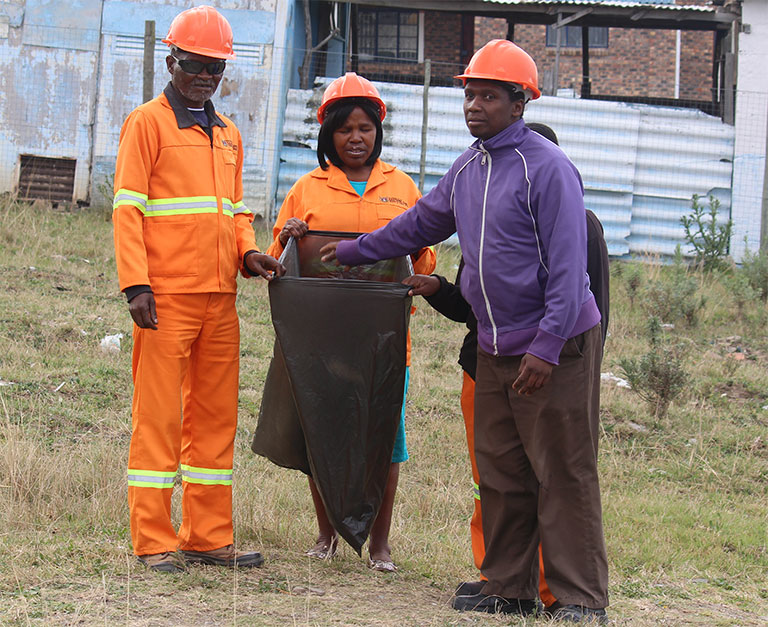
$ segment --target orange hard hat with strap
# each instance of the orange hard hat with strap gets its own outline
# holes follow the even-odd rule
[[[347,72],[345,75],[336,79],[330,83],[324,92],[321,104],[317,112],[317,120],[323,124],[328,106],[339,100],[346,98],[352,98],[356,97],[369,99],[377,104],[379,109],[379,115],[381,122],[385,119],[387,110],[386,105],[380,97],[379,93],[375,86],[367,79],[352,72]]]
[[[464,85],[468,79],[483,79],[494,80],[516,84],[529,92],[531,99],[539,98],[541,93],[538,87],[538,74],[536,64],[530,55],[512,41],[496,39],[490,41],[474,53],[463,74],[454,77],[463,79]]]
[[[224,59],[235,59],[233,48],[233,34],[229,22],[213,6],[202,5],[183,11],[173,19],[166,37],[162,41],[170,46],[175,46],[184,51],[213,58]]]

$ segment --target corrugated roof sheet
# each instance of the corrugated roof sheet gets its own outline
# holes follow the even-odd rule
[[[714,196],[721,202],[720,220],[725,223],[730,215],[734,129],[717,118],[692,109],[566,98],[542,97],[526,106],[525,120],[550,125],[557,133],[561,147],[579,169],[585,186],[585,205],[596,213],[603,224],[611,256],[659,254],[672,256],[678,243],[688,253],[680,217],[691,212],[691,195]],[[384,125],[383,159],[398,166],[418,182],[421,147],[422,109],[422,86],[391,83],[375,83],[389,109]],[[465,125],[462,113],[463,91],[455,87],[432,87],[429,96],[425,192],[432,188],[464,149],[473,141]],[[289,90],[277,200],[277,208],[292,184],[302,175],[315,168],[318,125],[314,115],[326,82],[312,90]]]

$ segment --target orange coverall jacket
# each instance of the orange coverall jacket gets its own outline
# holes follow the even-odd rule
[[[415,204],[421,195],[413,180],[406,173],[379,159],[374,164],[362,198],[352,187],[345,173],[339,168],[330,163],[327,171],[319,167],[301,177],[293,186],[284,199],[273,230],[274,241],[267,250],[267,254],[278,258],[284,249],[278,237],[286,221],[292,217],[303,220],[313,230],[367,233],[379,228]],[[433,248],[423,248],[414,262],[414,273],[431,275],[436,265],[436,256]],[[410,333],[408,339],[407,364],[410,364]]]
[[[253,215],[243,203],[242,179],[243,153],[240,132],[228,118],[217,113],[218,122],[211,127],[212,140],[198,124],[181,127],[165,93],[133,110],[124,123],[120,135],[120,148],[115,171],[114,228],[117,269],[121,290],[136,285],[149,285],[154,293],[202,293],[217,292],[236,293],[236,277],[245,253],[257,249],[252,225]]]

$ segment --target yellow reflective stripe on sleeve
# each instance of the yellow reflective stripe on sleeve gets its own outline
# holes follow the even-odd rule
[[[242,201],[233,204],[232,201],[226,198],[222,198],[223,213],[232,217],[238,214],[253,214]]]
[[[218,213],[218,205],[216,196],[203,196],[199,197],[183,197],[156,199],[147,200],[146,217],[152,217],[170,215],[178,215],[201,214]]]
[[[194,467],[182,464],[181,467],[183,481],[190,483],[209,485],[232,485],[233,469],[214,469]]]
[[[117,209],[118,205],[131,205],[136,207],[144,213],[146,209],[148,195],[122,188],[114,195],[113,205],[113,209]]]
[[[128,485],[137,487],[152,488],[169,489],[173,488],[175,477],[177,473],[175,471],[171,472],[145,470],[137,469],[128,469]]]
[[[145,217],[158,217],[176,215],[213,214],[218,213],[218,200],[216,196],[181,197],[148,199],[147,195],[121,188],[115,196],[113,208],[126,204],[134,206],[141,210]],[[242,202],[235,204],[229,199],[221,198],[223,214],[233,218],[235,213],[251,213]]]
[[[473,482],[473,489],[474,499],[479,501],[480,499],[479,485],[478,484]]]
[[[233,213],[238,214],[242,213],[245,214],[253,214],[250,210],[245,204],[245,203],[241,201],[234,204]]]

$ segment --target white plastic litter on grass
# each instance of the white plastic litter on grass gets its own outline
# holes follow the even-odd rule
[[[626,380],[613,374],[612,372],[605,372],[601,374],[601,381],[615,383],[617,387],[620,387],[629,389],[631,388],[630,383]]]
[[[120,352],[121,348],[121,340],[123,336],[122,332],[114,335],[108,335],[103,338],[100,343],[100,347],[102,351],[107,352]]]

